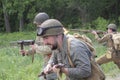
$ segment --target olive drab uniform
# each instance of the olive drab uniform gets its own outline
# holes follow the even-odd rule
[[[107,49],[106,53],[99,58],[97,59],[97,63],[101,65],[102,64],[107,63],[113,61],[118,67],[119,69],[120,67],[120,55],[117,53],[116,52],[113,47],[113,44],[112,35],[117,34],[116,32],[114,33],[109,33],[105,34],[102,38],[99,38],[98,35],[95,35],[95,39],[98,40],[99,43],[107,42],[108,49]]]

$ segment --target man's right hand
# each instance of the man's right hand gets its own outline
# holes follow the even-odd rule
[[[97,32],[93,30],[92,33],[92,34],[96,35],[97,33]]]
[[[44,68],[44,73],[46,74],[50,74],[48,73],[52,71],[52,66],[53,65],[49,64]]]
[[[23,50],[20,50],[20,54],[23,56],[27,55],[27,51]]]

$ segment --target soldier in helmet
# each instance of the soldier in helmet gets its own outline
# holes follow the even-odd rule
[[[44,67],[45,67],[48,61],[51,56],[52,51],[48,45],[44,45],[43,42],[43,38],[39,36],[36,36],[36,40],[34,45],[31,45],[31,46],[30,50],[23,50],[19,52],[22,54],[23,54],[23,53],[29,56],[30,55],[34,55],[36,53],[43,54],[43,57],[44,61],[43,59],[44,63]],[[41,13],[38,13],[35,17],[33,22],[37,27],[41,25],[45,20],[49,19],[49,18],[48,14],[44,12],[39,12]],[[54,73],[46,75],[46,79],[47,78],[46,80],[55,80],[57,79],[57,75]],[[40,77],[40,80],[44,80],[44,78],[42,77]]]
[[[111,24],[108,25],[106,29],[107,29],[107,34],[106,34],[101,38],[100,39],[98,35],[95,31],[91,32],[95,35],[95,39],[100,43],[102,43],[106,42],[108,47],[107,52],[99,58],[98,57],[97,62],[99,65],[113,61],[118,67],[119,69],[120,67],[120,59],[116,57],[118,56],[114,53],[116,53],[113,48],[113,44],[111,43],[113,43],[112,39],[112,35],[117,33],[117,26],[116,25],[111,23]]]
[[[49,45],[52,50],[56,50],[59,51],[53,54],[52,55],[48,63],[48,64],[44,70],[44,73],[47,74],[47,73],[51,67],[54,72],[55,72],[59,69],[56,67],[58,63],[66,64],[63,66],[65,67],[60,68],[60,72],[64,73],[65,75],[66,73],[67,79],[68,80],[86,80],[83,78],[85,78],[91,75],[91,65],[90,60],[91,52],[88,48],[86,44],[79,40],[75,38],[66,36],[63,29],[63,26],[58,20],[54,19],[48,19],[39,26],[37,34],[38,34],[38,35],[43,37],[43,40],[44,44]],[[56,64],[52,66],[52,63]]]
[[[35,17],[33,22],[35,25],[39,25],[45,21],[45,20],[49,19],[49,18],[48,14],[44,12],[42,12],[38,13]]]

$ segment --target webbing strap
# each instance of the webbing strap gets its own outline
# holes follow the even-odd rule
[[[56,75],[57,73],[58,80],[62,80],[62,75],[61,77],[60,69],[57,69]]]
[[[74,66],[74,65],[70,57],[70,39],[68,39],[68,44],[67,55],[69,62],[69,63],[73,68]]]

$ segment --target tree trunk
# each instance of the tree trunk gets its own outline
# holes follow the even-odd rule
[[[83,28],[86,24],[87,22],[87,14],[85,6],[83,10],[81,7],[78,7],[78,9],[80,12],[80,13],[82,24]]]
[[[119,26],[119,5],[120,1],[118,0],[116,2],[115,10],[116,8],[115,12],[116,10],[115,17],[115,21],[118,26]]]
[[[11,31],[10,23],[9,22],[9,18],[4,6],[4,5],[3,3],[3,8],[4,18],[5,24],[6,32],[10,33]]]
[[[24,21],[23,17],[21,17],[20,20],[20,24],[19,31],[23,31]]]

